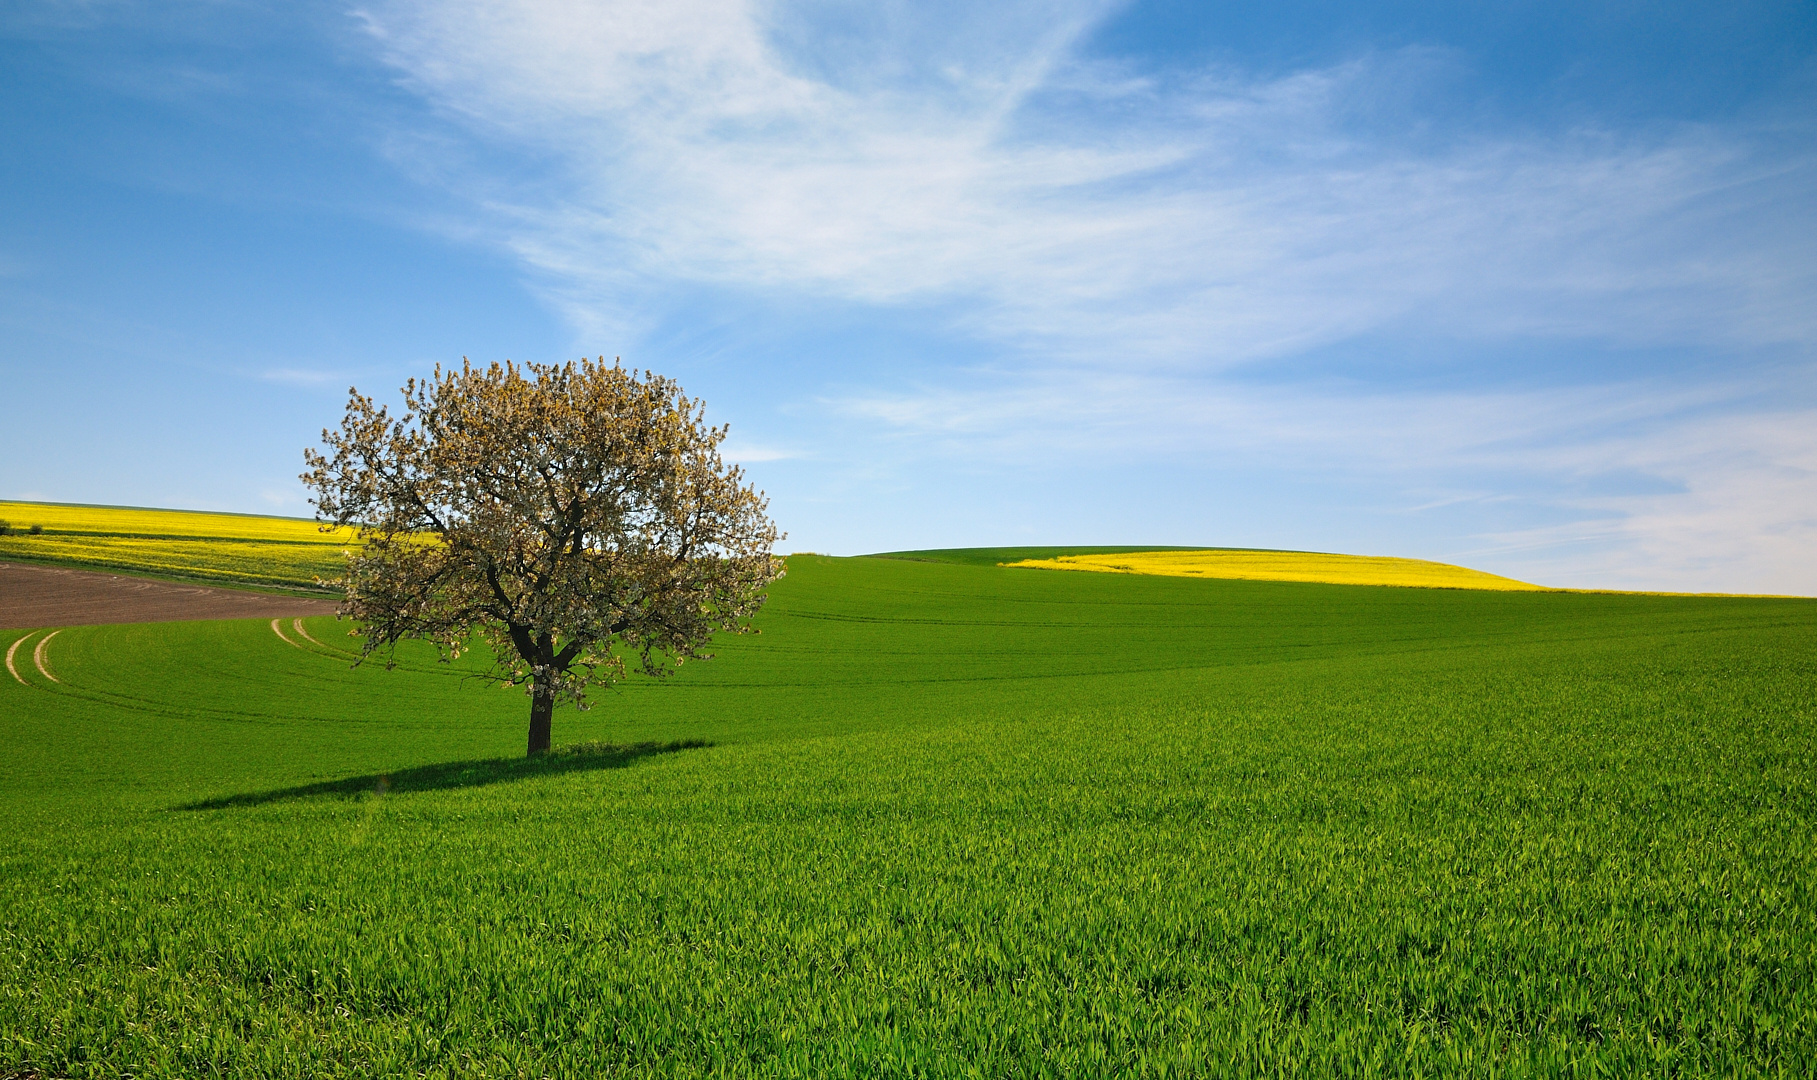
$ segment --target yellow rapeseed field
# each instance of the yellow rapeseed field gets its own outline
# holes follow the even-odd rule
[[[50,532],[151,537],[227,538],[335,545],[345,544],[353,530],[340,530],[341,536],[320,533],[317,523],[303,519],[194,511],[14,502],[0,502],[0,520],[9,520],[16,531],[38,523]]]
[[[1295,552],[1221,550],[1165,551],[1112,554],[1065,555],[1050,559],[1031,559],[1003,564],[1015,567],[1192,577],[1511,591],[1544,591],[1544,587],[1457,566],[1414,559]]]
[[[313,588],[317,578],[334,578],[342,571],[344,550],[353,542],[353,530],[344,529],[324,534],[311,520],[170,510],[0,502],[0,519],[11,524],[11,535],[0,537],[0,559],[18,559],[84,568],[216,581],[225,584]],[[29,528],[41,525],[43,534],[31,535]]]

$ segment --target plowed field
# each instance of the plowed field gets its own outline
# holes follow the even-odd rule
[[[159,581],[58,568],[0,563],[0,628],[19,628],[220,619],[289,617],[333,614],[335,602],[223,589],[182,585]]]

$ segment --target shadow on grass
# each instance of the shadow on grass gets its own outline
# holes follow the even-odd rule
[[[433,764],[387,772],[254,793],[226,796],[179,805],[176,810],[208,810],[250,806],[329,795],[355,796],[467,788],[568,773],[627,767],[641,758],[685,750],[710,747],[711,743],[697,739],[676,742],[624,745],[585,743],[554,748],[550,753],[532,758],[483,759]]]

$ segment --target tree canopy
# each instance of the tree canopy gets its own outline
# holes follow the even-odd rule
[[[727,429],[706,424],[703,407],[671,379],[600,360],[556,365],[463,365],[405,385],[401,416],[352,389],[340,431],[323,430],[323,452],[306,449],[304,480],[322,523],[356,528],[359,542],[348,553],[341,613],[356,620],[362,660],[407,638],[433,642],[447,661],[463,653],[478,634],[495,658],[492,677],[525,687],[531,698],[530,755],[549,749],[553,706],[562,700],[586,707],[587,690],[622,678],[629,662],[655,676],[697,657],[716,632],[744,633],[784,565],[771,552],[780,535],[767,515],[767,500],[719,455]]]

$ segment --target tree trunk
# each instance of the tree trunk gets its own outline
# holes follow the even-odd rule
[[[527,755],[532,757],[549,752],[551,744],[552,715],[554,704],[554,696],[551,690],[541,679],[537,679],[533,687],[531,718],[529,731]]]

